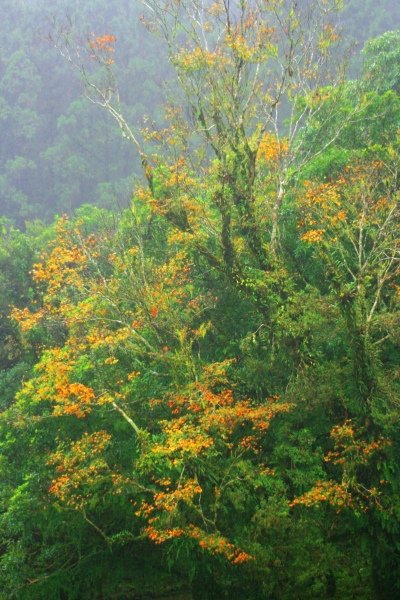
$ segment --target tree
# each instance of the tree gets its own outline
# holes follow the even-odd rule
[[[288,2],[217,2],[209,5],[193,0],[182,2],[142,2],[148,10],[148,27],[159,31],[166,40],[170,60],[173,64],[190,110],[190,123],[184,123],[183,115],[172,124],[183,128],[179,138],[187,141],[180,150],[184,155],[203,142],[202,151],[198,150],[196,169],[211,164],[220,186],[232,199],[222,201],[217,192],[213,202],[222,222],[218,241],[223,246],[226,267],[233,278],[240,279],[242,267],[236,259],[231,238],[235,229],[240,230],[252,256],[256,268],[265,269],[277,251],[281,206],[288,189],[303,165],[334,142],[347,121],[337,122],[334,101],[340,92],[343,73],[341,61],[330,61],[332,50],[338,46],[339,37],[334,26],[334,15],[339,6],[337,2],[310,3],[301,7],[296,0]],[[143,145],[143,137],[130,127],[122,111],[120,97],[113,72],[113,55],[115,39],[111,34],[88,39],[86,53],[103,66],[105,77],[103,84],[91,76],[90,63],[86,67],[85,47],[76,47],[76,57],[71,51],[71,42],[68,32],[53,41],[64,57],[80,70],[90,99],[104,108],[116,119],[124,135],[134,144],[142,159],[146,176],[154,166]],[[322,85],[332,98],[332,108],[313,131],[313,144],[305,144],[308,124],[316,119],[321,107],[319,100]],[[260,170],[259,157],[270,157],[266,163],[269,174],[268,205],[257,206],[258,181]],[[258,225],[260,210],[270,214],[270,236],[263,235]],[[330,122],[336,122],[337,128],[327,140],[325,134]],[[326,87],[328,83],[333,84],[329,92]],[[175,148],[172,155],[178,156]]]
[[[32,344],[37,354],[34,368],[0,420],[5,436],[0,465],[5,486],[0,524],[6,543],[0,572],[8,595],[84,597],[138,596],[140,555],[148,555],[151,566],[141,593],[155,596],[159,590],[153,579],[169,569],[172,575],[161,583],[168,590],[196,591],[201,581],[201,599],[231,598],[389,598],[398,583],[398,552],[393,542],[398,534],[398,349],[398,144],[376,125],[357,121],[390,98],[388,123],[392,132],[398,108],[396,92],[367,92],[368,103],[358,102],[357,120],[349,107],[352,90],[364,94],[361,85],[345,84],[338,91],[322,86],[326,51],[336,37],[329,24],[320,35],[303,25],[316,22],[316,7],[278,2],[251,5],[247,3],[206,5],[187,1],[170,4],[148,3],[164,33],[190,105],[190,116],[173,104],[167,108],[168,123],[160,130],[151,126],[137,133],[123,116],[113,82],[106,88],[83,69],[92,98],[112,112],[141,155],[146,183],[136,188],[131,208],[117,216],[98,209],[82,208],[75,218],[58,218],[54,237],[32,267],[35,302],[23,302],[11,312],[21,331],[21,344]],[[87,49],[112,78],[114,38],[109,34],[90,36]],[[305,73],[297,60],[306,61],[310,48],[317,49],[317,76]],[[278,210],[279,180],[286,172],[287,178]],[[266,72],[275,84],[263,88]],[[275,26],[264,29],[266,15]],[[288,120],[280,121],[281,108]]]
[[[366,45],[363,51],[364,63],[364,70],[369,86],[373,89],[381,93],[391,89],[399,93],[400,87],[400,75],[398,66],[399,62],[400,42],[400,32],[398,31],[390,31],[379,37],[369,41]]]

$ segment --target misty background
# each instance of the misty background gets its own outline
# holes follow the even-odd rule
[[[84,96],[79,74],[63,59],[46,38],[69,19],[73,25],[74,38],[83,41],[91,34],[98,35],[111,34],[116,36],[115,67],[124,115],[131,126],[142,126],[145,118],[156,121],[161,119],[165,82],[172,77],[167,62],[165,49],[159,39],[149,33],[140,20],[144,8],[138,0],[119,0],[111,3],[104,0],[3,0],[0,30],[0,216],[5,216],[21,227],[27,219],[39,218],[47,220],[62,212],[70,212],[82,203],[94,203],[99,206],[111,208],[126,206],[131,198],[134,179],[140,174],[140,164],[134,147],[122,138],[119,128],[107,113],[89,102]],[[339,19],[346,42],[356,47],[350,74],[356,74],[360,64],[359,53],[365,41],[400,26],[400,5],[398,0],[349,0]]]

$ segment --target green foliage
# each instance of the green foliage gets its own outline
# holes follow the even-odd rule
[[[400,447],[399,442],[399,305],[398,120],[400,112],[396,67],[389,63],[398,51],[398,35],[390,33],[366,45],[364,74],[359,81],[314,90],[303,97],[288,94],[296,115],[310,109],[310,118],[291,141],[262,130],[261,113],[242,111],[243,126],[212,114],[227,107],[238,111],[235,98],[209,99],[207,118],[217,123],[204,148],[179,111],[169,108],[170,128],[151,134],[151,154],[141,157],[148,186],[137,186],[131,207],[117,213],[84,203],[72,217],[60,216],[50,227],[34,220],[21,231],[4,218],[0,224],[0,598],[21,600],[143,598],[287,600],[339,598],[345,600],[390,600],[399,594],[400,568],[399,524]],[[62,203],[82,203],[95,186],[105,203],[129,183],[130,169],[123,173],[107,158],[101,181],[91,171],[90,155],[73,151],[82,134],[94,152],[93,130],[112,156],[118,141],[80,100],[70,98],[57,123],[54,144],[44,145],[39,160],[30,143],[43,124],[29,113],[42,91],[40,71],[24,52],[13,47],[1,85],[1,115],[7,115],[15,101],[28,153],[7,156],[1,178],[5,198],[25,204],[25,174],[42,173],[42,162],[58,166],[55,188]],[[181,73],[191,85],[204,70],[209,78],[204,89],[229,91],[195,52]],[[228,39],[233,68],[255,60],[239,36],[239,48]],[[146,60],[127,65],[122,57],[119,69],[128,74],[148,67]],[[105,7],[111,25],[128,27],[113,8]],[[92,2],[81,8],[88,17],[103,3]],[[153,88],[147,86],[133,113]],[[228,84],[237,85],[229,70]],[[23,91],[31,86],[31,101]]]
[[[363,52],[365,77],[368,83],[369,87],[381,93],[389,90],[393,90],[398,93],[400,90],[400,31],[390,31],[377,38],[369,41],[365,46]]]
[[[118,38],[118,59],[121,96],[130,107],[127,113],[132,123],[141,124],[145,114],[152,118],[157,116],[158,106],[161,101],[160,89],[155,82],[165,70],[156,42],[151,38],[139,21],[140,7],[136,3],[128,7],[122,2],[112,8],[103,0],[93,0],[84,6],[64,0],[57,0],[50,5],[44,0],[34,0],[28,5],[24,2],[5,2],[0,27],[0,136],[5,141],[0,150],[0,189],[1,201],[0,214],[12,219],[21,228],[27,219],[40,218],[51,220],[55,213],[70,212],[82,203],[89,202],[115,209],[129,204],[134,178],[140,172],[140,162],[128,144],[121,138],[119,129],[107,115],[82,98],[82,85],[75,73],[62,59],[47,38],[52,35],[56,38],[71,19],[72,25],[71,36],[85,40],[93,30],[96,35],[113,34]],[[140,81],[140,85],[131,85],[132,80]]]

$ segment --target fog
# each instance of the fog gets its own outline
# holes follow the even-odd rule
[[[134,179],[140,171],[138,158],[134,148],[122,138],[119,128],[108,114],[85,99],[79,73],[63,59],[47,38],[59,39],[59,31],[67,24],[71,25],[71,45],[83,44],[89,35],[116,35],[115,68],[124,114],[131,126],[142,126],[144,118],[160,120],[166,81],[173,77],[167,63],[165,49],[160,40],[150,34],[139,20],[144,7],[138,1],[120,0],[112,3],[101,0],[79,1],[7,0],[2,3],[0,49],[0,214],[10,218],[20,226],[26,219],[39,218],[49,219],[56,213],[69,212],[82,203],[89,202],[108,207],[118,207],[129,203]],[[350,73],[356,74],[360,64],[359,52],[366,40],[400,25],[400,8],[397,0],[351,0],[339,18],[345,43],[354,46],[354,56]]]

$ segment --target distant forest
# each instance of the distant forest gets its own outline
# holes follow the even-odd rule
[[[108,114],[90,104],[84,97],[79,74],[57,52],[47,38],[54,37],[71,21],[71,43],[85,41],[92,32],[96,35],[111,34],[116,37],[116,73],[125,118],[134,126],[143,126],[145,117],[160,122],[163,103],[173,88],[173,76],[165,54],[165,49],[158,38],[150,35],[139,19],[144,11],[141,2],[125,0],[112,3],[101,0],[55,0],[50,3],[46,0],[14,1],[3,0],[0,27],[0,135],[2,141],[0,151],[0,213],[22,226],[26,219],[39,218],[49,219],[55,214],[68,213],[81,204],[89,202],[99,206],[118,209],[130,203],[134,178],[140,174],[140,164],[133,148],[123,140],[117,125]],[[365,41],[395,27],[400,21],[400,7],[397,0],[350,0],[339,18],[345,42],[349,46],[354,43],[354,58],[351,73],[356,74],[359,66],[358,53]]]

